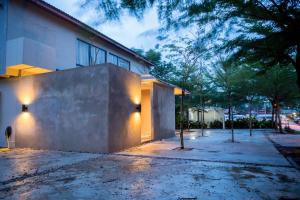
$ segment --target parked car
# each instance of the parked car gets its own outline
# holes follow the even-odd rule
[[[300,123],[300,117],[297,117],[293,118],[294,122],[298,124]]]
[[[257,120],[259,121],[268,120],[272,120],[272,114],[258,114],[256,117]]]

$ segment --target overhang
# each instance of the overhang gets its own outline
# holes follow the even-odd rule
[[[52,72],[52,70],[47,69],[33,66],[24,64],[20,64],[18,65],[10,66],[6,68],[6,73],[3,75],[6,77],[12,77],[10,76],[16,77],[27,76],[32,75],[45,73]]]
[[[182,92],[184,92],[184,94],[189,94],[189,91],[185,90],[182,88],[170,83],[160,80],[149,74],[143,74],[145,75],[141,75],[142,82],[141,80],[142,89],[147,89],[151,86],[148,86],[152,83],[157,83],[170,87],[174,89],[174,95],[182,95]]]

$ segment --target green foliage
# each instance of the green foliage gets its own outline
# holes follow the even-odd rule
[[[294,70],[291,66],[283,68],[279,66],[276,66],[269,70],[265,73],[256,77],[257,79],[257,87],[258,95],[264,96],[271,101],[275,101],[282,105],[291,105],[295,104],[300,101],[299,100],[299,94],[297,91],[297,85],[295,84],[296,76],[294,72]]]
[[[294,0],[257,0],[253,1],[237,0],[214,0],[196,1],[190,0],[186,1],[144,0],[122,0],[118,1],[106,0],[85,0],[84,5],[93,3],[97,5],[98,10],[105,13],[111,19],[118,19],[121,13],[125,10],[137,17],[141,19],[146,9],[156,6],[157,8],[159,19],[165,29],[187,27],[198,26],[200,35],[207,44],[214,47],[215,52],[219,51],[229,56],[231,60],[242,63],[254,65],[258,64],[265,69],[272,67],[279,64],[285,67],[289,64],[293,65],[298,76],[298,86],[300,89],[300,41],[299,37],[300,33],[300,1]]]
[[[216,120],[210,123],[210,128],[213,129],[219,129],[223,128],[223,123],[220,121]]]
[[[253,118],[252,119],[252,128],[256,129],[265,128],[272,128],[272,121],[270,120],[265,120],[259,121]],[[233,121],[233,125],[235,129],[248,129],[249,127],[249,118],[244,118],[246,119],[238,119]],[[230,121],[228,120],[225,121],[225,126],[227,129],[231,128]]]

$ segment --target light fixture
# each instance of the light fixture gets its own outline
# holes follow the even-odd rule
[[[141,112],[141,104],[137,104],[139,105],[136,105],[136,108],[137,112]]]
[[[22,112],[28,112],[28,105],[22,104]]]

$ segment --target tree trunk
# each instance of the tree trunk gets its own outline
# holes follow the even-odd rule
[[[202,111],[201,115],[202,113],[201,124],[201,135],[204,136],[204,104],[203,97],[201,97],[201,103]]]
[[[282,128],[281,119],[280,112],[280,108],[278,104],[277,107],[277,114],[278,118],[279,132],[282,133],[283,133]]]
[[[232,139],[231,137],[232,142],[234,142],[234,138],[233,123],[233,117],[232,113],[231,100],[229,105],[228,112],[228,118],[230,122],[231,131]]]
[[[276,103],[274,107],[275,119],[275,124],[274,122],[275,126],[275,130],[278,131],[278,116],[277,107]]]
[[[234,142],[235,141],[234,136],[234,129],[233,122],[234,124],[233,119],[233,110],[232,108],[231,117],[231,128],[232,138],[232,142]]]
[[[249,103],[249,128],[250,136],[252,136],[252,105],[250,101]]]
[[[272,128],[275,128],[274,123],[274,104],[272,103],[271,102],[272,106]]]
[[[300,89],[300,42],[297,46],[296,60],[296,64],[295,66],[297,77],[297,83],[299,91]]]
[[[181,149],[184,149],[183,132],[183,119],[184,111],[183,113],[184,109],[183,107],[184,97],[184,91],[182,90],[181,100],[180,111],[181,112],[180,115],[180,139]]]
[[[187,127],[188,131],[190,131],[190,127],[189,116],[189,111],[187,109],[186,113],[187,121]]]

